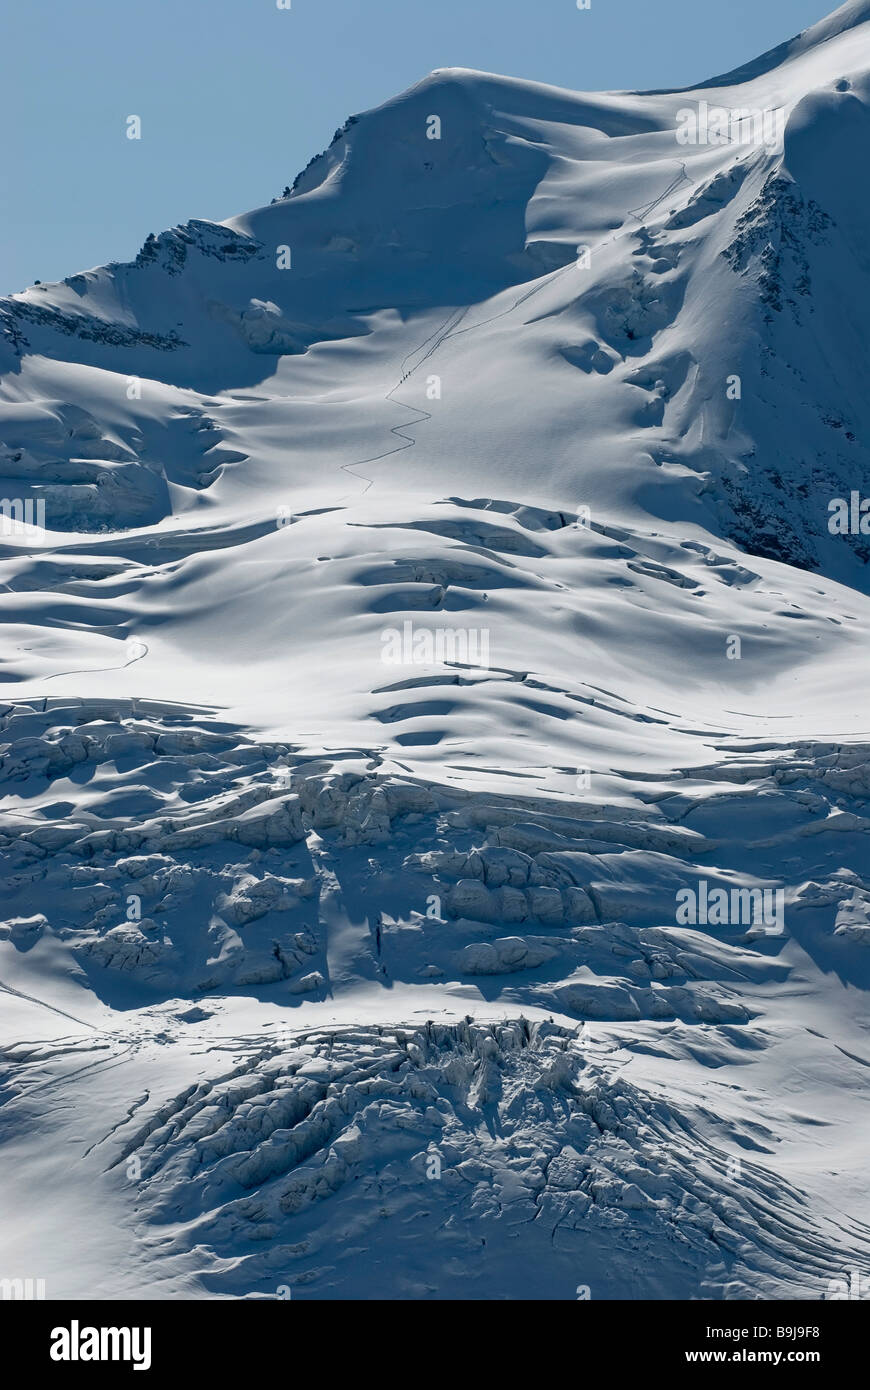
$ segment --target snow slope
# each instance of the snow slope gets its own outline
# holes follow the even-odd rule
[[[104,266],[0,301],[0,491],[45,526],[6,525],[0,538],[4,920],[0,925],[0,1277],[46,1277],[50,1297],[575,1298],[823,1298],[853,1269],[870,1278],[870,1207],[862,1174],[868,1122],[870,927],[867,535],[831,533],[829,502],[868,494],[870,3],[854,0],[794,41],[691,92],[581,94],[463,69],[439,70],[381,108],[352,119],[279,199],[223,225],[195,221],[147,239],[134,264]],[[781,892],[785,929],[679,918],[680,893],[708,889]],[[681,144],[676,131],[699,105],[779,113],[781,141]]]

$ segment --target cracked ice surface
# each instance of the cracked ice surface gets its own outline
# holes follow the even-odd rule
[[[869,585],[867,535],[830,529],[830,501],[851,502],[870,475],[867,326],[868,3],[853,0],[802,37],[695,92],[580,94],[464,69],[443,69],[344,127],[282,197],[224,225],[196,220],[147,239],[138,256],[0,300],[0,469],[10,508],[0,535],[0,681],[0,1276],[45,1278],[48,1297],[441,1298],[826,1298],[832,1281],[870,1274],[870,1201],[866,1184],[870,1051]],[[700,101],[783,111],[783,147],[677,144],[676,111]],[[707,913],[756,895],[778,904],[773,918]],[[274,246],[293,246],[292,275],[276,268]],[[444,115],[442,141],[423,136],[431,111]],[[687,892],[705,911],[679,915]]]

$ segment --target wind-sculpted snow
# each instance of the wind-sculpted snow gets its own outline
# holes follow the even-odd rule
[[[0,712],[0,1144],[0,1279],[32,1268],[56,1297],[824,1298],[870,1271],[870,1214],[865,1183],[870,965],[870,793],[867,402],[869,7],[855,0],[817,27],[737,72],[687,92],[581,94],[463,69],[440,69],[376,110],[350,119],[278,199],[222,225],[195,219],[144,239],[140,254],[0,301],[0,603],[5,621]],[[757,140],[706,138],[721,110],[757,124]]]

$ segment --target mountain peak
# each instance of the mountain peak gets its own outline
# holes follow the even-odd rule
[[[870,0],[848,0],[845,4],[824,18],[793,37],[729,73],[709,79],[698,85],[699,89],[704,88],[738,85],[763,76],[794,59],[819,49],[830,42],[870,22]],[[856,47],[856,57],[860,53]]]
[[[347,122],[284,197],[224,224],[194,220],[147,240],[138,256],[0,302],[0,596],[8,634],[1,661],[0,1083],[4,1251],[0,1298],[33,1270],[55,1298],[297,1299],[394,1299],[801,1300],[848,1297],[870,1267],[870,1198],[860,1126],[868,1066],[870,750],[870,479],[867,4],[853,5],[744,71],[761,76],[738,93],[580,93],[462,68],[439,69],[387,103]]]

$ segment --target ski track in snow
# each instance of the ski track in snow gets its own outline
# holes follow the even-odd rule
[[[468,307],[449,314],[443,325],[405,356],[402,363],[400,379],[384,398],[408,409],[415,410],[409,403],[396,400],[394,392],[423,366],[445,342],[464,333],[476,331],[514,312],[520,305],[545,288],[546,284],[539,284],[521,294],[509,308],[465,329],[460,329],[459,325],[469,313]],[[366,464],[379,461],[416,444],[416,438],[403,435],[404,430],[433,418],[431,412],[417,410],[418,419],[392,428],[390,432],[405,441],[397,448],[359,461],[352,465],[341,465],[342,470],[360,478],[367,483],[364,493],[373,485],[373,480],[356,473],[355,469]],[[407,363],[428,344],[431,344],[421,359],[408,372],[404,370]],[[553,278],[574,267],[567,266],[554,273]],[[455,320],[454,327],[447,327]]]

